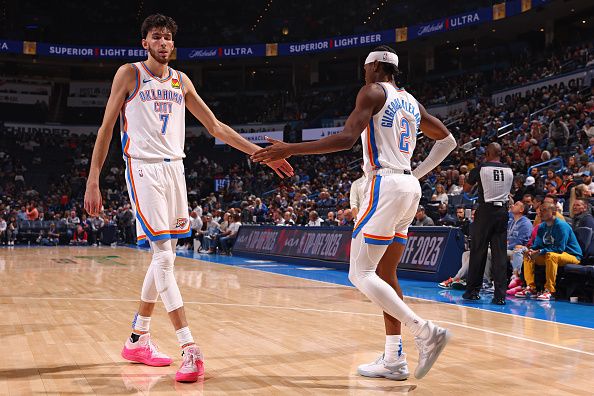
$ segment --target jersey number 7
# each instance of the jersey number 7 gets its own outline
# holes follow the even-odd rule
[[[168,122],[169,114],[160,114],[160,120],[163,121],[162,129],[161,130],[161,134],[165,136]]]

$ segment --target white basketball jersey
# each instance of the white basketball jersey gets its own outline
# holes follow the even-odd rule
[[[364,158],[364,171],[367,173],[373,170],[384,168],[411,170],[411,158],[416,145],[416,135],[420,126],[421,118],[418,103],[414,97],[403,89],[398,89],[390,83],[377,83],[384,89],[386,96],[385,104],[377,114],[373,115],[367,128],[362,134],[362,139]]]
[[[185,124],[185,104],[183,90],[183,81],[180,72],[168,67],[168,76],[163,79],[152,74],[143,61],[132,64],[136,72],[136,87],[126,100],[121,110],[120,119],[121,128],[122,146],[124,157],[147,160],[175,160],[184,158]]]

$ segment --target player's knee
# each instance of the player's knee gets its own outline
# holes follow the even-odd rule
[[[175,258],[175,254],[171,251],[163,251],[161,252],[154,253],[152,259],[152,263],[156,268],[168,270],[172,270],[174,264]]]
[[[157,289],[159,293],[163,292],[168,286],[171,280],[175,281],[173,274],[175,255],[172,251],[163,251],[162,252],[154,253],[151,265],[153,269],[155,276],[155,281]]]
[[[182,298],[173,272],[175,255],[171,250],[158,252],[153,254],[153,260],[151,264],[153,267],[156,288],[167,311],[170,312],[183,306]]]
[[[360,274],[359,275],[355,269],[354,269],[352,265],[351,264],[349,271],[348,279],[355,287],[359,288]]]

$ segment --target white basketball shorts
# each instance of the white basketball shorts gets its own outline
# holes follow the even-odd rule
[[[406,244],[409,225],[412,223],[417,210],[421,195],[421,190],[419,182],[414,176],[405,174],[389,174],[381,175],[382,170],[378,170],[376,174],[368,175],[366,182],[363,203],[358,215],[353,232],[353,239],[362,232],[366,243],[380,245],[388,245],[394,242]]]
[[[126,181],[131,202],[136,218],[137,240],[139,245],[147,243],[147,238],[152,241],[175,238],[185,238],[191,235],[188,210],[187,195],[183,160],[148,161],[126,158]]]

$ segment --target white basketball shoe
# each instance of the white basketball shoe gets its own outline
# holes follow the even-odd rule
[[[372,363],[364,364],[358,366],[357,372],[360,376],[375,378],[384,378],[401,381],[408,379],[409,375],[408,365],[406,359],[406,354],[402,353],[394,363],[387,363],[384,359],[384,353]]]
[[[415,343],[419,353],[419,359],[417,367],[414,374],[416,379],[421,379],[428,373],[451,337],[451,333],[446,329],[438,326],[427,320],[422,333],[427,334],[422,337],[419,336],[415,337]]]

